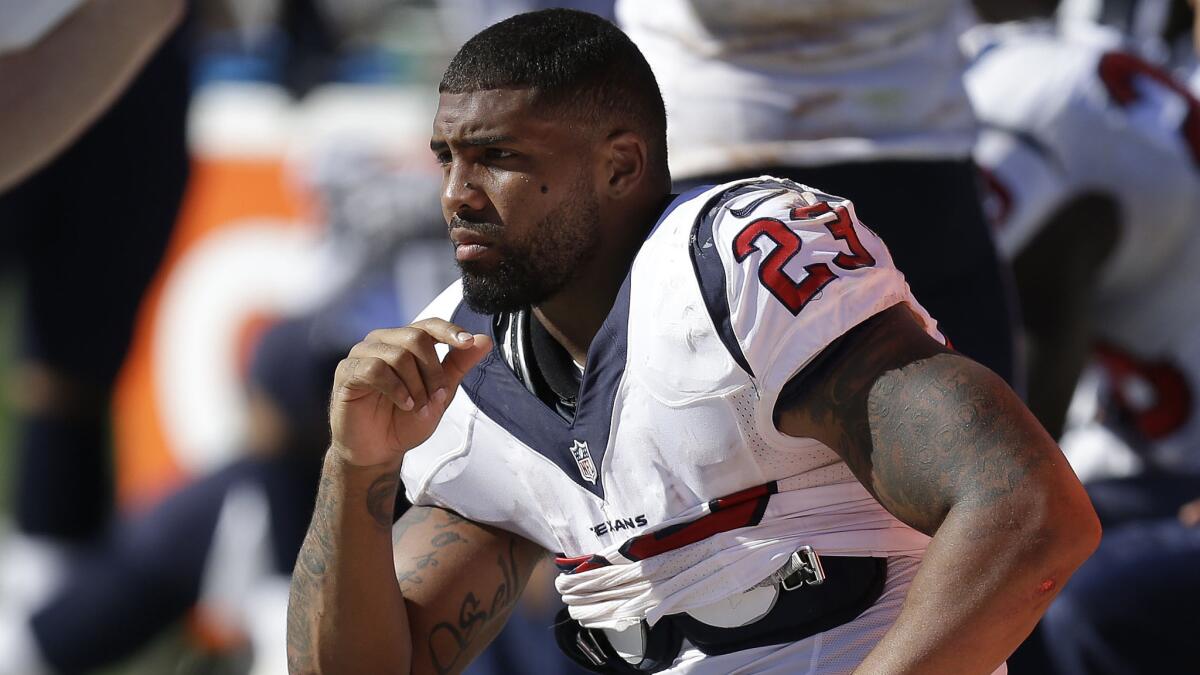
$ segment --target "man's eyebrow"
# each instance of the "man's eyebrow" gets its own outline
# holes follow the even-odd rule
[[[508,135],[494,135],[492,136],[485,136],[469,137],[458,140],[457,144],[469,146],[484,146],[516,141],[515,137]],[[449,143],[444,140],[431,140],[430,147],[432,151],[437,152],[445,149],[449,147]]]

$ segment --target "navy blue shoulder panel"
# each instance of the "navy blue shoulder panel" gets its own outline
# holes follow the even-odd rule
[[[701,293],[717,334],[733,359],[748,374],[754,378],[754,372],[745,357],[732,327],[727,296],[725,269],[720,257],[713,234],[713,225],[721,209],[734,199],[762,189],[769,189],[773,191],[731,213],[739,217],[745,217],[764,202],[786,191],[795,189],[796,185],[777,181],[755,181],[734,186],[715,195],[705,204],[695,222],[690,242],[691,259]]]
[[[464,377],[461,386],[481,412],[499,424],[521,442],[555,464],[577,484],[603,499],[604,493],[601,468],[608,444],[617,392],[626,365],[631,284],[631,275],[627,275],[609,313],[590,346],[573,423],[565,420],[526,388],[508,366],[499,350],[500,336],[495,335],[495,322],[491,316],[479,314],[460,301],[450,320],[468,331],[493,336],[493,351]],[[694,190],[673,199],[664,209],[654,229],[676,208],[699,193]],[[592,464],[595,480],[588,480],[585,476],[588,461]]]

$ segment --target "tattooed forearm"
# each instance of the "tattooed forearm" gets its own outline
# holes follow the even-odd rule
[[[332,477],[323,474],[311,524],[297,559],[292,578],[287,613],[287,657],[289,672],[295,675],[316,672],[317,664],[313,648],[313,635],[316,631],[320,588],[324,581],[334,546],[331,525],[339,496]]]
[[[369,512],[381,528],[390,528],[393,520],[395,501],[399,483],[399,475],[395,473],[386,473],[377,478],[371,485],[367,494],[367,507]]]
[[[406,620],[402,596],[392,582],[388,532],[398,481],[397,471],[350,466],[332,452],[326,456],[312,519],[293,572],[287,616],[287,648],[289,672],[295,675],[312,675],[335,663],[340,672],[363,672],[362,664],[372,664],[367,670],[404,663],[405,650],[388,641],[397,635],[405,636]],[[377,648],[364,650],[358,637],[367,626],[361,617],[384,615],[395,620],[390,626],[374,618],[368,626],[378,631]]]

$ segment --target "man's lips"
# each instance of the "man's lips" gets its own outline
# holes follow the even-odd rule
[[[466,228],[456,227],[451,230],[450,237],[455,247],[455,256],[458,261],[472,261],[481,259],[494,249],[494,241],[479,233]]]

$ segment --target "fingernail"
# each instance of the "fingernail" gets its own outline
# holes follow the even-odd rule
[[[448,397],[448,391],[444,388],[439,388],[434,392],[433,397],[434,402],[440,405],[444,403]]]
[[[460,332],[456,335],[456,338],[459,342],[464,343],[472,341],[474,338],[472,334],[468,332],[464,331]]]
[[[414,400],[409,396],[401,405],[402,409],[407,411],[412,409],[414,405]]]
[[[427,419],[431,416],[431,412],[429,406],[425,405],[417,412],[417,416],[422,419]]]

